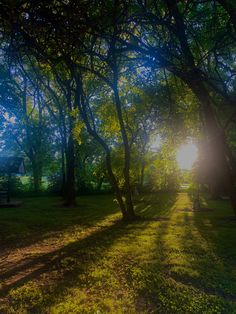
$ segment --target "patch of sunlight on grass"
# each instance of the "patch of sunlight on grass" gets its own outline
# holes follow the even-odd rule
[[[176,209],[191,208],[192,206],[192,204],[189,197],[187,193],[180,193],[179,192],[178,197],[175,204],[174,205]]]
[[[18,288],[10,290],[9,295],[13,310],[19,313],[24,309],[24,310],[38,308],[42,307],[44,300],[42,289],[35,281],[29,281],[28,283]]]

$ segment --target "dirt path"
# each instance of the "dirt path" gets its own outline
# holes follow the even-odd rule
[[[0,295],[8,291],[12,287],[20,285],[38,271],[40,275],[40,269],[47,273],[47,266],[53,262],[54,258],[63,251],[63,248],[69,246],[75,242],[80,241],[89,237],[100,230],[105,227],[103,223],[97,224],[97,225],[83,229],[78,232],[72,229],[68,229],[66,232],[62,233],[61,232],[55,233],[50,237],[32,244],[18,248],[12,249],[6,249],[0,253]]]

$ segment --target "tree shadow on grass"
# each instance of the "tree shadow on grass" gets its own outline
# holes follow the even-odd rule
[[[201,313],[218,311],[220,313],[231,313],[236,312],[235,297],[236,292],[235,263],[234,258],[234,271],[220,254],[219,248],[227,242],[220,240],[222,236],[226,237],[235,235],[235,231],[231,228],[229,233],[214,225],[211,219],[219,222],[219,216],[214,217],[215,212],[198,212],[186,213],[173,209],[171,217],[169,221],[162,221],[157,229],[156,240],[156,247],[153,247],[153,256],[152,261],[142,266],[141,276],[140,280],[144,283],[141,288],[137,292],[139,296],[143,300],[141,304],[143,312],[152,313],[160,312],[165,313]],[[235,251],[235,237],[231,242],[230,247],[234,244],[234,253]],[[206,225],[202,229],[202,224]],[[140,307],[140,303],[136,306]]]
[[[163,218],[161,217],[166,218],[170,215],[172,206],[175,202],[177,198],[177,192],[171,192],[173,193],[165,192],[157,192],[159,193],[145,194],[141,195],[140,197],[136,198],[134,202],[136,206],[135,207],[136,212],[146,220],[150,219],[157,220]]]
[[[199,251],[201,248],[201,244],[205,243],[205,249],[202,253],[206,255],[194,266],[199,269],[205,289],[219,295],[228,300],[236,301],[236,278],[235,271],[236,249],[236,223],[232,216],[232,210],[228,201],[221,200],[219,201],[213,201],[207,200],[207,206],[214,208],[214,212],[204,213],[194,213],[193,218],[193,225],[197,232],[198,236],[201,240],[201,243],[199,240]],[[205,274],[204,268],[210,270]]]
[[[183,213],[183,218],[181,223],[183,227],[183,232],[179,240],[179,247],[178,254],[181,254],[183,261],[176,265],[171,266],[169,272],[169,277],[175,281],[178,285],[182,285],[188,292],[193,289],[199,293],[199,297],[202,301],[203,310],[207,309],[212,310],[216,307],[220,313],[229,313],[236,311],[235,301],[236,287],[235,267],[230,269],[229,254],[225,255],[222,250],[225,243],[222,243],[222,238],[228,235],[223,232],[222,228],[218,228],[213,222],[218,220],[213,212],[194,212],[192,213]],[[235,240],[233,249],[235,253]]]
[[[24,304],[24,296],[20,298],[20,307],[25,306],[30,312],[45,313],[45,309],[57,304],[66,291],[75,287],[79,289],[85,287],[88,292],[91,287],[91,276],[90,272],[92,268],[96,267],[96,263],[103,259],[106,253],[115,241],[122,237],[130,241],[132,238],[133,231],[140,232],[147,227],[148,222],[144,221],[135,222],[131,224],[126,224],[120,220],[115,222],[110,226],[101,228],[86,238],[72,243],[52,253],[37,257],[27,262],[24,266],[17,267],[6,273],[1,276],[0,280],[4,280],[12,278],[12,276],[26,272],[26,274],[12,283],[7,285],[1,289],[1,297],[7,296],[10,290],[25,286],[28,282],[30,290],[30,282],[35,281],[42,286],[42,290],[45,297],[43,304],[40,301],[31,307],[30,304]],[[115,260],[122,259],[126,253],[116,252]],[[122,270],[125,260],[122,260],[120,266]],[[81,281],[80,276],[84,278]],[[101,279],[105,281],[106,277]],[[26,295],[26,302],[28,300]]]
[[[236,254],[236,223],[235,216],[233,216],[233,211],[228,200],[219,200],[215,201],[213,200],[205,199],[206,205],[208,207],[214,208],[213,212],[198,213],[194,213],[193,218],[193,222],[195,227],[198,231],[203,240],[207,243],[212,250],[213,254],[219,258],[226,267],[235,266]]]
[[[115,240],[126,232],[125,225],[121,220],[119,220],[108,226],[100,227],[89,236],[80,240],[72,242],[65,246],[52,252],[31,258],[22,265],[17,265],[12,269],[0,275],[0,279],[2,282],[6,282],[16,275],[22,277],[9,284],[3,285],[1,291],[1,295],[6,294],[10,289],[15,288],[29,281],[38,277],[42,274],[47,272],[50,273],[54,268],[61,267],[61,262],[68,257],[79,259],[87,263],[89,262],[93,262],[101,256],[102,252],[108,248]],[[28,273],[24,276],[24,272]]]
[[[122,237],[128,246],[130,241],[135,241],[137,235],[148,227],[150,223],[158,224],[159,227],[160,222],[154,219],[154,221],[142,219],[130,224],[126,224],[119,220],[110,222],[109,225],[96,227],[98,228],[85,238],[73,242],[59,249],[49,253],[34,257],[22,265],[17,266],[9,271],[4,273],[0,276],[0,280],[4,283],[1,293],[2,297],[6,296],[11,289],[15,289],[35,280],[42,280],[43,289],[47,294],[47,285],[49,285],[49,298],[46,302],[48,306],[58,302],[58,297],[70,288],[79,284],[78,280],[78,276],[86,274],[88,269],[96,262],[100,260],[112,245],[112,244]],[[148,218],[160,216],[160,213],[165,214],[176,199],[174,195],[169,202],[162,202],[162,208],[160,202],[150,206],[154,207],[149,212],[145,211],[145,206],[140,205],[137,209],[138,213],[143,212],[147,213]],[[123,247],[119,253],[118,251],[117,259],[121,259],[121,264],[123,263],[122,258],[123,254],[127,255],[124,248],[124,253],[122,253]],[[43,283],[46,277],[46,284]],[[155,227],[152,232],[156,232]],[[37,305],[38,309],[42,305]]]
[[[77,206],[69,209],[62,206],[60,198],[50,197],[32,198],[26,200],[24,205],[20,208],[0,209],[0,216],[1,225],[0,234],[0,242],[1,248],[11,250],[15,248],[19,248],[31,245],[37,242],[45,240],[53,236],[58,236],[58,234],[62,233],[74,227],[80,227],[83,229],[92,226],[96,223],[103,220],[108,216],[119,212],[117,206],[112,201],[112,195],[107,196],[79,197]]]
[[[202,213],[195,213],[191,216],[185,216],[185,222],[189,227],[185,229],[185,233],[182,239],[182,246],[186,251],[186,255],[191,262],[184,266],[190,270],[184,271],[180,274],[173,274],[176,280],[194,287],[198,289],[202,292],[208,294],[221,298],[225,301],[236,301],[236,287],[235,264],[236,251],[235,247],[236,243],[235,238],[235,229],[223,225],[219,226],[217,222],[219,217],[217,219],[214,212]],[[189,245],[186,247],[186,242]]]

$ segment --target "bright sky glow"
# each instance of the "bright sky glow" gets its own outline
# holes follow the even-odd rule
[[[10,123],[15,124],[16,120],[16,118],[14,117],[10,117],[9,113],[5,112],[3,115],[5,119],[6,122]]]
[[[156,136],[152,138],[151,141],[150,146],[150,150],[154,152],[158,151],[161,145],[161,138],[158,136]]]
[[[191,143],[181,145],[177,152],[176,159],[178,164],[181,169],[190,170],[197,159],[198,155],[198,150],[195,144]]]

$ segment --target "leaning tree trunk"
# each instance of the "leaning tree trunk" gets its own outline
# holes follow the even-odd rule
[[[130,148],[126,131],[123,119],[121,105],[117,83],[118,81],[117,73],[115,71],[114,78],[115,76],[113,89],[114,91],[114,95],[117,113],[118,118],[122,136],[124,148],[124,171],[125,189],[126,205],[127,215],[127,219],[132,220],[136,217],[134,210],[132,198],[132,195],[130,181]]]
[[[124,220],[128,220],[129,218],[129,216],[125,207],[125,206],[119,186],[112,169],[111,161],[111,157],[110,152],[107,151],[106,156],[106,163],[107,171],[109,176],[110,182],[113,188],[116,195],[117,201],[119,205]]]
[[[110,148],[104,140],[98,133],[95,126],[94,120],[92,115],[90,115],[90,120],[87,113],[89,110],[89,103],[85,100],[81,76],[75,71],[74,72],[76,82],[76,86],[75,101],[76,102],[82,119],[85,124],[86,128],[88,132],[99,144],[103,149],[106,155],[106,166],[109,179],[112,187],[115,193],[119,207],[121,211],[124,220],[129,220],[126,208],[123,200],[121,191],[117,180],[114,174],[112,169],[111,154]]]

